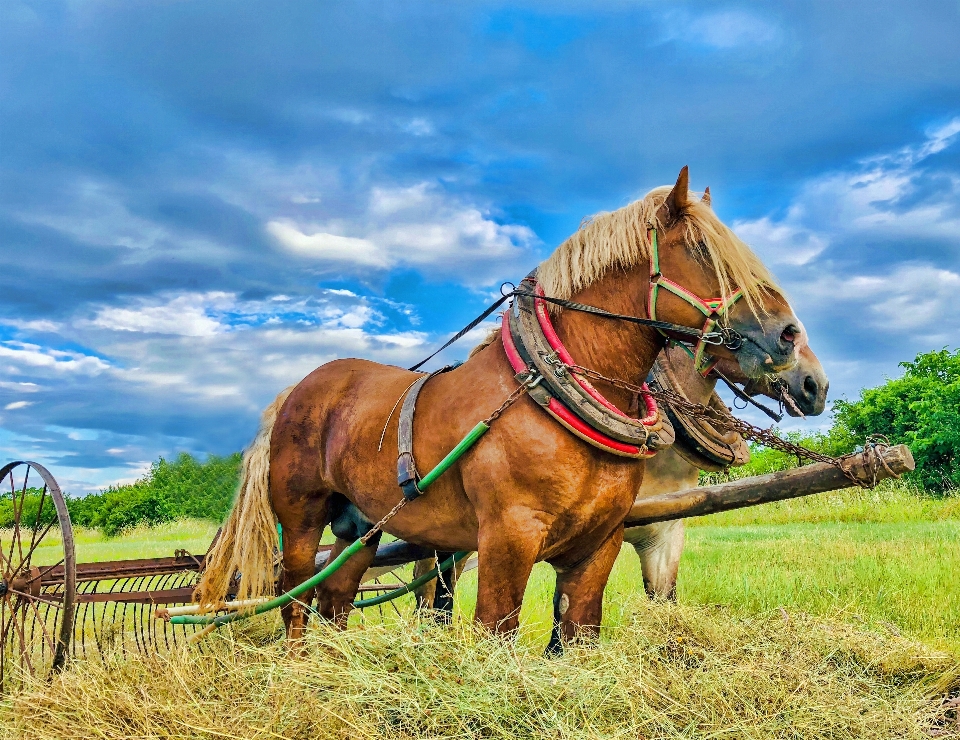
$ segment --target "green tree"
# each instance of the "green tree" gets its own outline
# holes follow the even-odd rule
[[[885,435],[891,442],[908,444],[915,458],[918,468],[912,476],[929,491],[939,493],[960,487],[960,351],[944,350],[920,354],[911,362],[899,363],[905,370],[903,377],[889,380],[879,387],[861,391],[860,400],[853,402],[839,401],[834,404],[835,424],[830,437],[862,445],[870,435]]]
[[[162,458],[152,464],[149,474],[132,484],[113,486],[99,493],[68,499],[68,506],[74,525],[98,528],[109,536],[114,536],[129,528],[142,524],[154,525],[180,518],[203,518],[221,522],[229,510],[238,484],[241,457],[239,453],[224,457],[210,456],[204,463],[185,453],[181,453],[173,462]],[[4,520],[5,512],[0,504],[0,527]]]

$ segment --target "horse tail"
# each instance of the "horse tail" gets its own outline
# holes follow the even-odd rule
[[[236,599],[249,599],[275,595],[275,570],[279,549],[279,536],[276,517],[271,504],[269,486],[270,447],[272,431],[281,407],[295,386],[291,386],[280,393],[263,412],[258,432],[252,444],[244,451],[239,488],[229,516],[207,556],[203,573],[195,592],[195,600],[207,611],[214,610],[224,602],[235,575],[240,573],[240,581],[236,594]]]

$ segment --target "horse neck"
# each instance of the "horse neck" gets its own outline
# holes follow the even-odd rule
[[[603,318],[565,309],[553,321],[558,335],[576,362],[604,375],[637,384],[644,382],[664,342],[655,330],[623,321]],[[611,312],[646,318],[647,267],[643,265],[641,270],[613,270],[574,295],[571,300],[602,308]],[[631,403],[631,394],[602,383],[596,383],[603,393],[621,409],[627,409]]]
[[[716,376],[711,375],[705,378],[696,369],[693,359],[685,349],[675,345],[665,349],[659,360],[668,372],[668,376],[676,391],[680,392],[688,400],[693,403],[707,404],[714,392],[718,380]]]

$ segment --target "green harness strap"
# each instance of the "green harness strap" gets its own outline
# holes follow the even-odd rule
[[[170,622],[176,624],[212,625],[216,628],[226,624],[286,606],[331,576],[353,555],[366,546],[362,538],[352,543],[335,559],[314,576],[284,594],[258,605],[250,612],[234,612],[217,616],[208,615],[204,616],[184,615],[171,617]],[[443,459],[438,465],[420,480],[418,487],[422,490],[429,486],[450,467],[491,428],[486,422],[479,422]],[[402,595],[437,576],[439,572],[446,570],[459,560],[466,556],[468,552],[459,552],[439,566],[402,588],[386,594],[359,602],[355,602],[355,606],[369,606],[381,603]]]
[[[656,320],[657,301],[661,287],[672,293],[694,307],[705,316],[705,322],[701,330],[703,334],[712,333],[723,317],[744,295],[742,289],[738,289],[726,297],[703,299],[677,283],[663,276],[660,270],[657,228],[653,228],[651,242],[650,275],[648,306],[649,318]],[[705,343],[701,337],[692,352],[688,349],[695,362],[696,370],[705,376],[717,362],[708,365],[704,364]],[[667,336],[664,331],[658,330],[662,335]]]

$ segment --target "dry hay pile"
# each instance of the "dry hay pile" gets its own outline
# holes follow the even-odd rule
[[[905,738],[958,737],[956,718],[942,699],[960,685],[960,660],[894,635],[882,635],[797,614],[745,619],[719,608],[637,602],[628,623],[606,632],[600,647],[575,649],[558,659],[542,658],[542,641],[524,634],[518,644],[484,635],[467,626],[443,627],[414,619],[334,633],[325,629],[311,629],[303,657],[288,658],[273,621],[214,636],[203,647],[170,656],[115,658],[104,663],[79,661],[49,684],[36,684],[6,701],[0,710],[0,733],[17,738],[348,738],[801,738]]]

